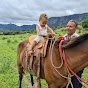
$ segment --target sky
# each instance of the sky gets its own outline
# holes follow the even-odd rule
[[[28,25],[37,24],[39,19],[40,14],[42,13],[46,13],[48,16],[48,18],[53,17],[58,17],[71,15],[76,14],[88,13],[88,0],[0,0],[0,24],[6,24],[10,23],[15,24],[19,26],[24,25]]]

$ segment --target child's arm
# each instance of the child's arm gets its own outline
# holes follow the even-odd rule
[[[55,32],[47,25],[47,29],[55,36],[56,36]]]

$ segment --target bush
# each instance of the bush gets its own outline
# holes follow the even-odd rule
[[[79,34],[80,33],[81,33],[83,29],[84,28],[80,25],[78,25]]]
[[[84,28],[88,28],[88,14],[86,18],[82,23],[82,27]]]
[[[6,37],[2,37],[2,40],[8,39]]]
[[[15,40],[11,43],[17,43],[19,41]]]
[[[12,41],[9,39],[8,38],[7,43],[10,43]]]
[[[84,28],[88,28],[88,21],[86,20],[82,22],[82,27]]]

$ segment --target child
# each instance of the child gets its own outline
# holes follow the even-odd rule
[[[52,29],[47,25],[48,19],[48,18],[47,14],[41,14],[39,18],[39,24],[36,26],[37,36],[33,41],[33,44],[32,42],[31,46],[29,50],[29,53],[33,53],[33,50],[32,50],[35,45],[41,40],[42,40],[44,36],[45,38],[48,34],[47,33],[47,29],[55,36],[56,35]]]

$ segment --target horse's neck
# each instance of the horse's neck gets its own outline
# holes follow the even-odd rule
[[[80,71],[82,69],[88,65],[88,40],[87,40],[82,43],[76,46],[71,48],[65,49],[65,56],[68,64],[71,68],[72,69],[76,72]]]

